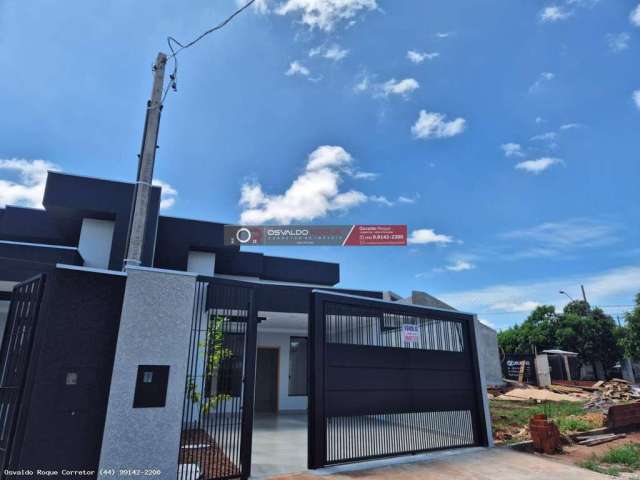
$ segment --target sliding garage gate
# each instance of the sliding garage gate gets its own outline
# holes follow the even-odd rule
[[[487,445],[485,417],[473,316],[456,312],[375,300],[359,297],[314,291],[312,295],[309,330],[310,358],[309,433],[309,468],[319,468],[326,465],[460,447]]]

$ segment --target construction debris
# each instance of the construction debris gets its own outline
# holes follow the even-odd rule
[[[592,446],[598,445],[612,441],[620,438],[624,438],[627,436],[624,433],[620,434],[611,433],[609,434],[605,434],[585,436],[577,436],[576,439],[579,445]]]
[[[538,388],[515,388],[495,398],[498,400],[524,401],[528,400],[545,401],[554,401],[558,402],[563,401],[578,402],[584,400],[574,395],[556,393],[550,390]]]
[[[588,409],[606,409],[614,405],[635,400],[640,400],[640,391],[627,381],[620,379],[614,379],[600,383],[595,391],[591,392],[591,399],[584,407]]]

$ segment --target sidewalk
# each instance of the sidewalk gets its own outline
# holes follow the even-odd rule
[[[577,467],[549,460],[536,455],[517,452],[506,448],[495,448],[493,449],[473,449],[472,451],[435,455],[431,458],[424,454],[425,460],[410,463],[394,464],[390,461],[375,468],[356,469],[354,465],[328,468],[317,471],[298,474],[268,477],[272,480],[322,480],[326,479],[337,480],[365,479],[430,480],[589,480],[603,480],[610,477]]]

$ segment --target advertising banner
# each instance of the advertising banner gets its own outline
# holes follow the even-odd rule
[[[320,245],[349,246],[407,246],[407,225],[294,225],[254,226],[224,225],[224,245],[248,245],[273,246],[292,245],[301,246],[305,245],[316,246]]]

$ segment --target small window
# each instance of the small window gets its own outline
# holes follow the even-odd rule
[[[143,383],[152,383],[153,381],[153,372],[151,371],[145,371],[143,374]]]
[[[305,337],[290,337],[290,343],[289,366],[289,379],[288,394],[291,396],[306,396],[308,392],[307,385],[307,355],[308,339]]]

